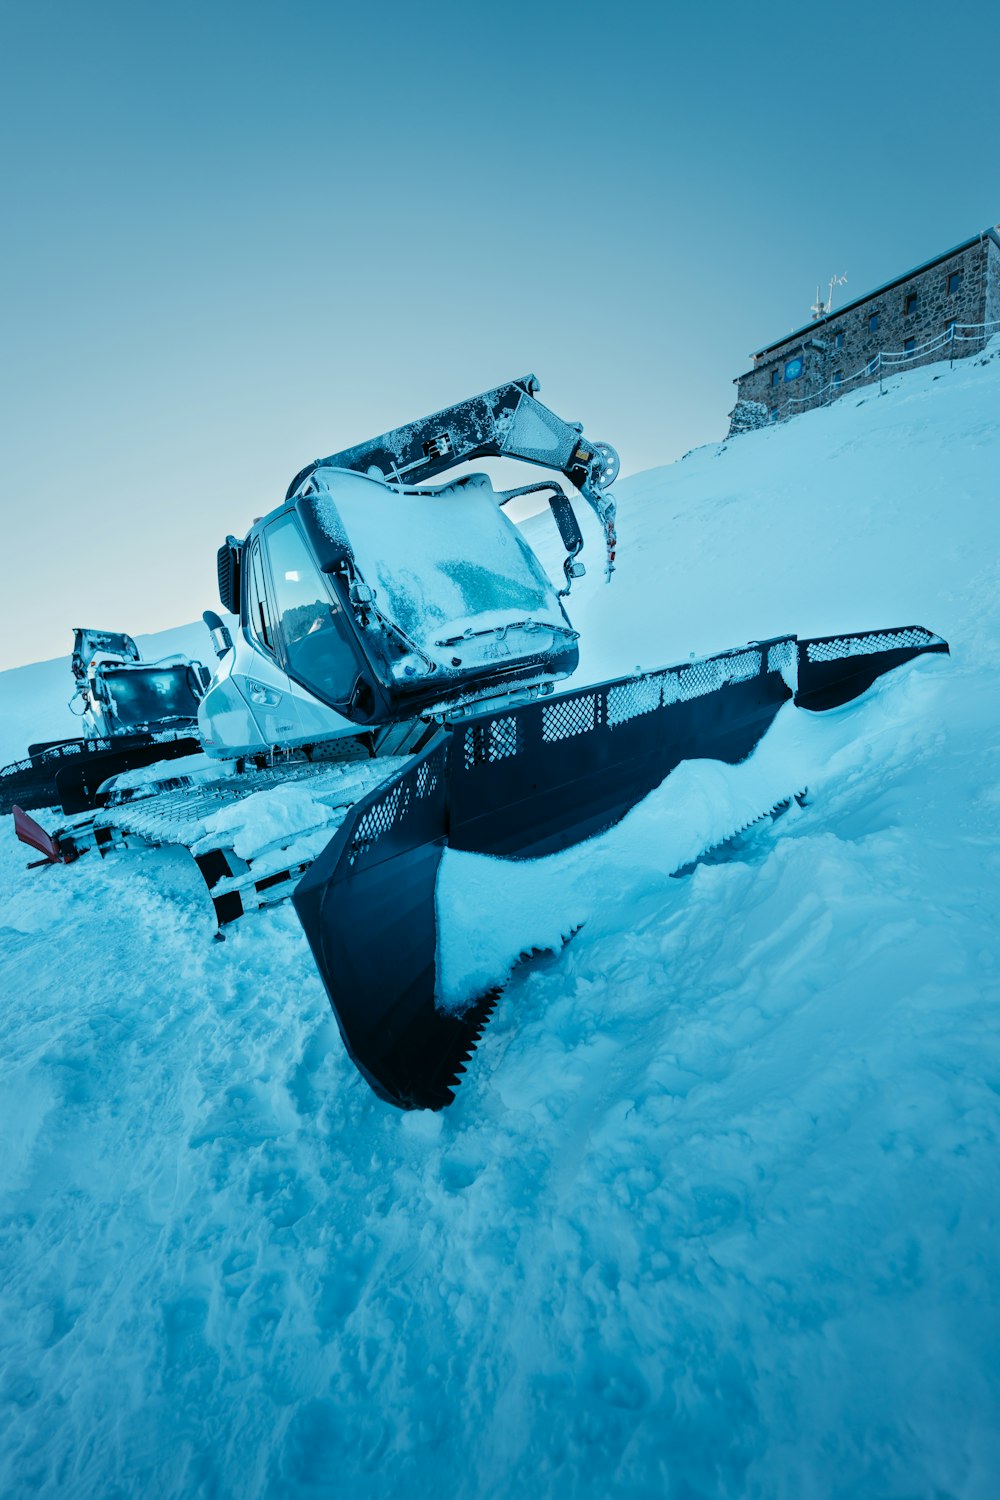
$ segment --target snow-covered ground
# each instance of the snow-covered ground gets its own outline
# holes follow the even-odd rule
[[[820,718],[786,708],[745,767],[685,766],[609,836],[529,872],[536,888],[482,922],[586,923],[565,950],[514,976],[450,1111],[406,1117],[377,1102],[349,1065],[291,909],[249,918],[216,944],[204,896],[184,856],[153,852],[29,873],[7,830],[0,846],[0,1136],[0,1494],[121,1497],[412,1496],[771,1500],[990,1499],[1000,1491],[1000,980],[997,903],[1000,880],[1000,607],[997,587],[1000,349],[990,359],[921,369],[876,390],[620,484],[621,570],[607,588],[594,528],[587,539],[591,572],[570,599],[591,679],[793,629],[803,634],[919,622],[948,636],[954,655],[913,662],[854,705]],[[809,805],[751,833],[736,857],[675,880],[670,871],[753,803],[809,784]],[[492,883],[491,862],[448,859],[456,926]],[[0,676],[3,721],[51,694],[46,665]]]

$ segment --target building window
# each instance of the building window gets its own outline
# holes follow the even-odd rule
[[[869,360],[866,367],[868,375],[872,375],[877,372],[879,364],[879,359],[877,355]]]
[[[911,337],[904,340],[904,352],[908,355],[912,355],[916,346],[916,339]]]
[[[954,295],[960,290],[962,279],[962,275],[961,271],[956,271],[949,274],[947,278],[947,291],[948,295]]]
[[[906,296],[904,306],[904,315],[909,316],[917,312],[919,308],[919,295],[916,293],[911,293]]]
[[[843,379],[842,372],[835,371],[832,378],[834,387],[839,389]]]
[[[776,366],[771,373],[771,386],[774,387],[778,386],[780,382],[780,371]]]
[[[800,378],[803,372],[803,358],[799,355],[785,363],[784,370],[784,380],[787,382]]]
[[[844,335],[843,331],[835,333],[835,348],[838,350],[842,349],[844,345]]]
[[[875,312],[869,316],[868,325],[869,334],[872,334],[876,332],[879,326],[879,314]]]

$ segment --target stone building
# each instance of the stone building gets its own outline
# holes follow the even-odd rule
[[[1000,226],[988,229],[862,297],[856,299],[755,352],[751,369],[736,379],[737,397],[730,434],[787,417],[830,401],[899,370],[936,360],[964,357],[978,352],[990,336],[1000,331]]]

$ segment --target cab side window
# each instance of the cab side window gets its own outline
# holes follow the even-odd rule
[[[256,541],[251,549],[247,574],[247,607],[248,625],[252,634],[269,652],[274,653],[274,634],[264,586],[260,545]]]
[[[342,703],[350,698],[357,680],[358,664],[353,647],[351,629],[330,587],[312,559],[294,516],[285,516],[267,528],[266,541],[277,621],[289,673],[324,699]]]

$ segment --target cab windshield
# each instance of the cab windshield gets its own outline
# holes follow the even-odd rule
[[[407,493],[361,477],[337,473],[331,476],[330,490],[337,514],[330,516],[330,535],[346,534],[362,577],[375,591],[375,605],[417,643],[430,650],[467,632],[478,634],[527,622],[565,632],[568,628],[554,587],[516,527],[504,516],[488,479],[436,494]]]
[[[102,676],[110,696],[115,714],[121,723],[130,727],[144,725],[177,718],[194,719],[197,713],[197,699],[191,687],[188,668],[183,665],[152,670],[105,671]]]

